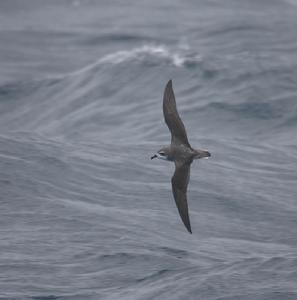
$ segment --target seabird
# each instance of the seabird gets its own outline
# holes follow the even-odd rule
[[[151,157],[151,159],[157,158],[169,161],[173,161],[175,164],[175,171],[171,181],[173,195],[181,218],[189,233],[192,233],[188,211],[187,196],[187,188],[190,177],[190,166],[194,159],[207,158],[212,155],[206,150],[193,149],[189,143],[184,125],[178,113],[176,105],[175,97],[172,86],[172,80],[169,80],[165,88],[163,99],[163,112],[165,121],[171,133],[171,145],[161,148],[156,154]]]

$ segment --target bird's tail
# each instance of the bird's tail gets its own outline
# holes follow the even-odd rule
[[[194,159],[207,158],[211,156],[211,153],[209,151],[205,150],[195,150],[195,155]]]

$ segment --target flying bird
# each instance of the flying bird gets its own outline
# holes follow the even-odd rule
[[[171,145],[162,148],[154,155],[150,158],[152,159],[156,158],[174,162],[175,164],[175,171],[171,181],[173,195],[181,218],[189,233],[192,233],[188,210],[187,197],[187,189],[190,177],[190,167],[194,159],[207,158],[212,155],[206,150],[193,149],[188,140],[186,130],[177,110],[174,92],[172,86],[172,79],[166,85],[163,98],[163,112],[165,121],[171,133]]]

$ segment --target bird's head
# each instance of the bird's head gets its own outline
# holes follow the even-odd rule
[[[169,157],[169,151],[168,147],[164,147],[162,148],[155,154],[150,158],[152,159],[156,158],[166,160],[170,160]]]

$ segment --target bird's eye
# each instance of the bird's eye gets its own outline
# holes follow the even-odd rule
[[[163,152],[159,152],[160,155],[163,156],[166,154]]]

